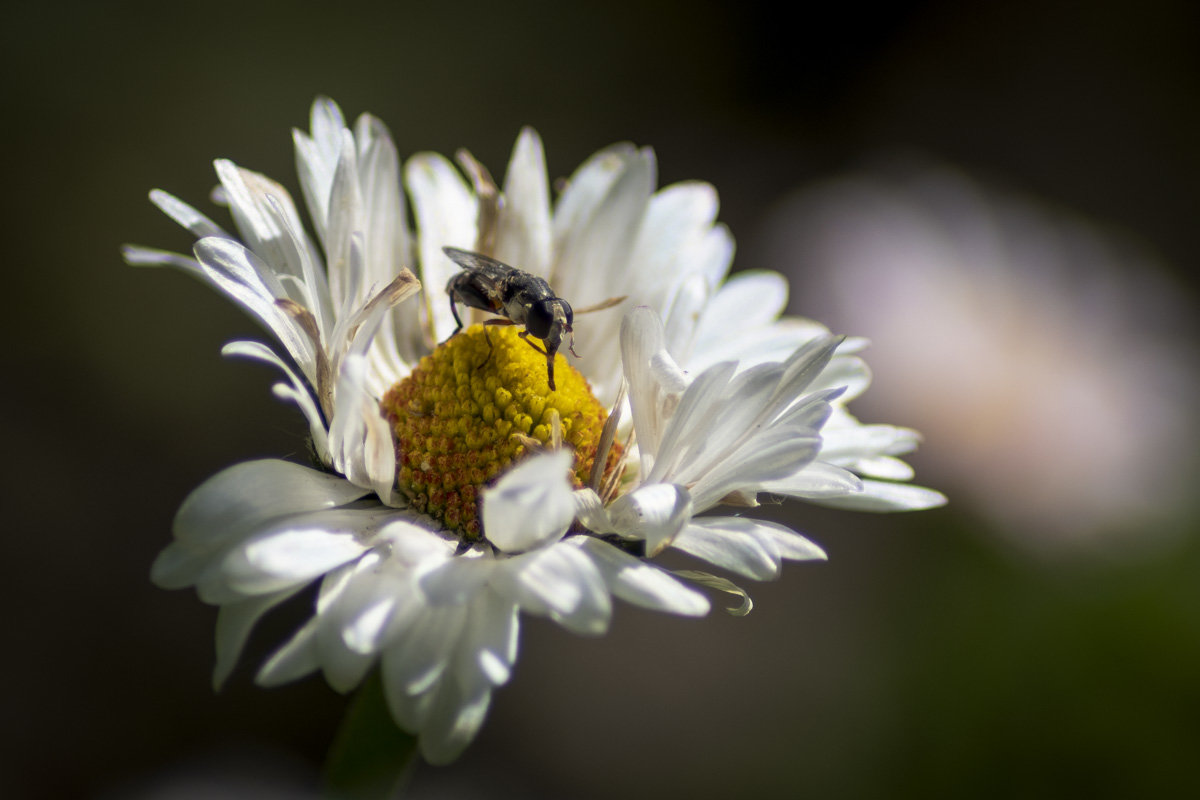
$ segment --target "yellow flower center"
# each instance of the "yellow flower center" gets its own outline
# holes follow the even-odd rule
[[[397,436],[397,486],[415,508],[433,517],[468,541],[478,541],[483,534],[478,508],[480,489],[498,477],[507,467],[533,449],[553,446],[556,417],[563,445],[575,451],[573,482],[582,487],[590,474],[606,413],[581,374],[559,353],[555,362],[556,391],[549,391],[546,358],[518,336],[518,328],[490,326],[485,336],[483,325],[474,325],[460,332],[420,361],[411,374],[388,391],[381,404]],[[608,460],[613,465],[619,456],[615,447]]]

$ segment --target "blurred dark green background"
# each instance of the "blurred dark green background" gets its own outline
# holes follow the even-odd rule
[[[879,148],[912,148],[1110,224],[1159,253],[1193,292],[1200,248],[1200,15],[1192,2],[944,2],[794,6],[785,16],[773,4],[666,0],[653,3],[53,3],[6,12],[0,49],[6,88],[4,205],[10,281],[5,294],[2,408],[9,438],[4,479],[4,741],[0,741],[0,794],[6,797],[163,796],[182,781],[233,782],[249,796],[305,796],[343,705],[318,679],[275,691],[255,689],[245,668],[220,695],[209,689],[214,613],[189,594],[154,590],[146,576],[182,497],[204,478],[239,459],[304,453],[300,415],[270,398],[268,370],[218,357],[224,341],[262,334],[215,294],[176,273],[131,270],[119,261],[123,241],[186,250],[190,239],[149,205],[145,192],[159,186],[201,206],[215,181],[210,160],[224,156],[295,186],[289,128],[304,125],[313,95],[330,94],[351,117],[367,109],[389,124],[402,155],[467,146],[499,176],[521,124],[542,132],[552,176],[564,176],[595,149],[623,138],[657,148],[662,183],[695,177],[715,183],[740,248],[736,266],[755,268],[760,219],[783,194],[845,169]],[[998,543],[969,506],[884,519],[789,506],[771,510],[827,547],[830,563],[788,567],[782,581],[752,588],[758,607],[749,617],[684,621],[620,608],[609,637],[587,641],[536,622],[527,626],[514,682],[499,692],[482,736],[455,767],[420,772],[415,797],[1151,797],[1200,793],[1200,542],[1186,517],[1176,542],[1123,558],[1035,559]],[[285,618],[264,626],[252,647],[260,658],[293,624]],[[796,296],[791,311],[822,317]]]

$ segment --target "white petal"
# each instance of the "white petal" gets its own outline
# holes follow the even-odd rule
[[[208,237],[197,242],[194,247],[194,253],[208,280],[259,319],[284,347],[312,384],[316,378],[314,342],[276,303],[286,295],[281,285],[271,290],[261,279],[260,272],[268,269],[259,257],[239,243],[216,237]]]
[[[171,266],[182,270],[208,282],[208,277],[205,271],[198,262],[181,254],[134,245],[122,245],[121,251],[122,257],[130,266]]]
[[[686,530],[677,538],[673,546],[718,566],[758,580],[770,579],[778,575],[782,560],[804,560],[825,559],[825,554],[818,546],[783,526],[771,522],[737,517],[707,517],[693,520]]]
[[[446,681],[438,690],[426,723],[421,732],[419,743],[422,756],[431,764],[440,765],[448,764],[457,758],[474,737],[486,716],[490,704],[491,690],[486,684],[473,687],[474,691],[467,694],[457,683]]]
[[[324,520],[302,520],[257,538],[231,551],[224,564],[224,573],[229,585],[237,591],[250,595],[276,591],[304,583],[360,556],[368,549],[350,532],[332,533]]]
[[[863,491],[863,481],[845,469],[818,460],[807,465],[793,475],[763,483],[760,487],[760,491],[807,498],[807,499],[830,498],[857,494]]]
[[[528,458],[504,474],[494,487],[482,490],[483,527],[488,540],[501,550],[508,552],[519,552],[531,549],[562,536],[574,518],[575,500],[567,477],[571,464],[572,454],[569,450],[562,449]]]
[[[849,402],[862,394],[869,386],[871,379],[871,373],[865,362],[857,356],[849,356],[840,354],[843,348],[839,347],[839,352],[813,381],[809,388],[811,392],[826,388],[844,387],[843,402]]]
[[[689,369],[698,372],[725,361],[736,360],[745,368],[761,363],[785,361],[798,349],[817,338],[828,335],[827,329],[815,323],[794,318],[785,318],[769,326],[757,328],[730,327],[727,322],[723,329],[715,332],[712,337],[703,334],[699,334],[692,353],[685,363]]]
[[[697,326],[701,312],[709,302],[710,291],[705,278],[697,273],[686,276],[668,294],[662,306],[665,345],[667,350],[678,363],[689,363],[695,342]]]
[[[397,512],[390,517],[377,535],[379,540],[388,544],[391,551],[389,560],[395,561],[406,567],[430,569],[452,556],[457,546],[457,541],[430,530],[428,526],[428,519],[414,512]]]
[[[779,383],[784,368],[781,364],[763,365],[735,375],[736,364],[721,364],[705,370],[681,400],[664,436],[657,466],[649,479],[663,479],[668,475],[677,482],[689,484],[727,463],[738,448],[751,441],[772,422],[772,395]]]
[[[855,473],[874,478],[878,478],[891,481],[907,481],[915,477],[915,470],[905,462],[889,456],[879,456],[870,458],[858,459],[851,465]]]
[[[343,357],[339,370],[335,399],[335,414],[329,429],[329,445],[335,469],[345,475],[349,482],[372,489],[385,502],[390,501],[395,475],[395,453],[392,429],[383,416],[378,403],[366,390],[367,359],[353,352]]]
[[[343,641],[346,647],[353,652],[366,655],[378,652],[384,632],[388,629],[396,609],[397,601],[396,592],[384,593],[357,609],[357,613],[342,630]]]
[[[301,678],[319,669],[316,644],[317,619],[313,618],[298,630],[289,641],[274,652],[263,665],[256,676],[255,683],[265,687],[278,686]]]
[[[705,450],[709,432],[726,433],[725,429],[713,426],[714,421],[720,418],[720,404],[726,389],[736,369],[736,364],[727,363],[715,366],[696,377],[682,396],[676,409],[662,432],[652,470],[647,470],[645,480],[653,482],[663,481],[669,476],[674,476],[677,469],[684,467],[699,472],[700,466],[694,458],[684,458],[695,452]]]
[[[271,389],[274,396],[283,402],[295,405],[302,409],[310,424],[310,433],[312,440],[312,446],[314,453],[321,464],[327,465],[331,464],[327,433],[323,426],[315,429],[311,427],[315,419],[319,423],[322,418],[314,400],[306,385],[298,383],[284,383],[280,382],[272,385]],[[222,353],[227,354],[223,348]]]
[[[641,150],[633,156],[589,219],[573,230],[559,252],[561,275],[556,272],[554,285],[558,293],[577,305],[585,306],[606,300],[616,293],[615,287],[627,286],[635,281],[636,267],[629,259],[633,241],[640,227],[655,179],[654,155],[648,150]],[[613,313],[598,313],[588,317],[586,325],[580,323],[575,329],[576,350],[582,355],[576,367],[591,379],[600,397],[610,397],[621,374],[619,342],[620,317]]]
[[[306,298],[295,298],[311,310],[323,330],[328,330],[325,323],[329,310],[325,303],[328,293],[323,270],[319,268],[320,256],[306,234],[289,193],[282,186],[261,174],[238,167],[228,160],[220,159],[215,162],[216,170],[229,199],[230,209],[243,240],[271,269],[259,274],[276,296],[281,296],[271,281],[274,275],[292,275],[301,279],[310,293]]]
[[[755,537],[749,529],[754,521],[735,518],[718,518],[733,520],[718,527],[708,520],[696,520],[681,532],[672,544],[673,547],[724,569],[758,580],[764,580],[776,577],[779,571],[780,561],[776,554]]]
[[[655,180],[656,171],[653,154],[648,148],[637,151],[624,160],[623,167],[598,203],[590,209],[588,215],[571,226],[559,250],[563,263],[570,266],[570,271],[555,277],[563,292],[568,292],[573,301],[584,304],[604,299],[611,293],[612,287],[625,285],[624,279],[633,269],[628,257],[647,207]],[[564,193],[563,204],[568,200]]]
[[[329,447],[325,420],[309,385],[300,379],[289,363],[278,356],[273,350],[259,342],[253,341],[235,341],[227,344],[221,349],[221,354],[226,357],[235,356],[249,358],[271,364],[283,372],[288,379],[289,385],[281,390],[278,386],[273,390],[277,396],[295,403],[300,409],[309,425],[314,447],[323,463],[329,464]]]
[[[734,255],[735,245],[732,235],[725,225],[718,223],[705,233],[704,238],[689,248],[686,257],[692,262],[696,274],[703,276],[710,287],[717,287],[729,272]]]
[[[749,328],[743,324],[731,325],[730,319],[740,319],[740,312],[721,321],[721,330],[707,335],[700,325],[705,307],[713,296],[719,282],[730,269],[734,251],[734,242],[726,227],[720,224],[713,226],[691,241],[677,255],[675,260],[686,268],[682,276],[663,298],[653,297],[651,302],[657,303],[668,329],[668,342],[673,355],[695,372],[721,360],[736,360],[747,355],[744,349],[729,351],[721,358],[709,359],[701,366],[696,366],[693,360],[695,348],[702,339],[705,343],[701,347],[711,347],[714,336],[722,342],[744,335]],[[673,337],[686,332],[691,340],[686,342]]]
[[[435,341],[443,341],[456,328],[449,306],[442,292],[449,279],[458,269],[442,251],[443,246],[454,246],[471,250],[476,246],[477,202],[466,183],[450,163],[438,154],[426,153],[414,156],[406,163],[405,174],[411,197],[419,235],[418,248],[421,271],[419,276],[426,289],[424,296],[427,314],[432,322]]]
[[[664,350],[664,333],[661,321],[649,308],[637,307],[622,319],[620,338],[624,376],[628,384],[631,414],[642,460],[642,474],[649,474],[659,447],[663,429],[666,423],[660,404],[660,387],[651,363],[653,357]]]
[[[694,241],[702,238],[715,222],[718,206],[717,191],[709,184],[697,181],[689,181],[665,187],[654,194],[650,199],[635,250],[639,270],[647,274],[639,276],[640,280],[657,282],[659,291],[676,283],[682,276],[696,268],[685,255]]]
[[[841,337],[822,336],[804,344],[784,362],[785,371],[776,395],[784,401],[783,405],[789,405],[806,391],[817,391],[832,387],[822,386],[812,387],[830,363],[843,340]]]
[[[492,558],[469,558],[457,557],[448,559],[435,568],[422,575],[419,581],[420,588],[428,602],[435,606],[464,604],[471,601],[475,594],[486,585],[496,567],[496,561]]]
[[[664,571],[591,536],[575,536],[566,540],[582,548],[594,562],[614,595],[627,602],[653,610],[688,616],[702,616],[708,613],[710,605],[706,597],[677,580]]]
[[[381,673],[383,677],[385,694],[390,714],[398,726],[411,734],[417,734],[425,724],[436,697],[436,692],[442,681],[441,674],[436,675],[430,684],[420,692],[411,694],[403,692],[403,684],[389,677],[387,666],[392,649],[384,650],[381,662]]]
[[[324,96],[315,98],[310,113],[310,128],[313,141],[325,156],[326,161],[331,162],[336,159],[340,143],[340,137],[342,130],[346,127],[344,115],[336,102],[329,98]]]
[[[173,220],[188,230],[196,237],[215,236],[231,238],[223,229],[203,214],[188,204],[166,192],[157,189],[150,192],[150,201]]]
[[[467,623],[453,657],[453,669],[442,682],[421,738],[422,753],[440,763],[455,757],[473,739],[485,717],[492,688],[508,679],[516,653],[518,615],[516,607],[493,594],[476,598],[470,609]]]
[[[646,541],[647,555],[653,557],[663,550],[684,528],[692,514],[692,498],[686,488],[673,484],[660,483],[644,485],[618,498],[607,509],[614,528],[623,535],[634,535]]]
[[[244,646],[255,624],[268,611],[296,594],[298,588],[252,598],[223,606],[219,609],[216,627],[216,662],[213,679],[214,689],[220,689],[233,670]]]
[[[832,427],[824,433],[825,442],[821,454],[822,459],[833,463],[842,464],[879,455],[897,455],[912,451],[920,441],[920,436],[914,430],[886,425],[854,425],[850,427]]]
[[[298,264],[288,264],[285,252],[275,249],[279,241],[288,236],[281,221],[269,212],[266,201],[268,197],[277,197],[285,211],[289,210],[296,223],[294,229],[300,229],[299,218],[287,190],[281,185],[262,174],[238,166],[229,159],[216,159],[214,166],[242,241],[262,258],[281,272],[299,275]]]
[[[360,188],[356,149],[352,134],[343,130],[340,153],[329,196],[326,242],[327,271],[332,305],[340,320],[345,318],[366,299],[365,258],[362,253],[364,249],[364,202]],[[358,254],[351,255],[357,237]]]
[[[720,287],[703,313],[700,325],[702,331],[717,335],[729,330],[732,321],[736,321],[736,327],[747,328],[768,325],[774,322],[787,305],[788,293],[787,279],[778,273],[767,271],[746,271],[734,275]]]
[[[323,675],[327,683],[336,691],[343,694],[350,692],[361,683],[375,662],[375,656],[362,654],[347,647],[337,637],[338,631],[326,631],[323,625],[317,636],[317,649]]]
[[[541,139],[532,128],[524,128],[518,137],[506,174],[504,186],[504,204],[500,210],[497,228],[495,258],[544,278],[549,277],[551,253],[551,217],[547,173]]]
[[[803,536],[781,525],[764,521],[758,521],[757,534],[768,536],[777,548],[782,558],[789,560],[803,561],[810,560],[826,560],[827,556],[820,546]]]
[[[220,551],[222,542],[214,541],[208,546],[201,547],[175,541],[168,544],[156,557],[151,567],[150,580],[157,586],[164,589],[182,589],[196,584],[204,571],[210,568],[216,553]]]
[[[176,540],[187,542],[216,542],[237,540],[276,517],[338,507],[364,496],[366,491],[347,482],[341,477],[280,460],[269,459],[242,463],[226,469],[204,482],[185,499],[176,515],[173,525],[173,534]]]
[[[419,729],[423,722],[422,715],[429,710],[421,704],[413,704],[412,699],[426,692],[441,679],[466,620],[466,608],[462,606],[446,606],[438,608],[426,607],[403,637],[388,647],[383,654],[382,667],[385,684],[389,686],[389,701],[396,719],[411,730]]]
[[[777,418],[777,423],[802,426],[822,431],[822,454],[829,445],[829,430],[828,421],[835,415],[837,410],[834,404],[841,396],[841,389],[829,389],[804,396]]]
[[[775,321],[787,303],[787,280],[774,272],[750,271],[737,274],[722,285],[703,312],[697,325],[694,349],[685,362],[691,370],[701,371],[716,363],[736,359],[746,366],[758,363],[784,360],[804,343],[830,332],[825,327],[807,320],[792,318]]]
[[[607,510],[598,494],[590,488],[575,490],[576,508],[576,515],[578,522],[593,532],[603,534],[617,532],[612,526]]]
[[[943,506],[947,501],[946,497],[939,492],[922,487],[871,480],[862,480],[862,492],[840,496],[810,498],[814,502],[826,506],[860,511],[883,512],[923,510]]]
[[[401,189],[401,174],[399,160],[395,146],[385,125],[375,117],[365,114],[356,121],[355,136],[359,150],[358,167],[365,217],[363,222],[366,238],[368,284],[381,288],[403,268],[412,266],[411,237],[407,224],[404,195]]]
[[[360,683],[375,661],[374,653],[356,650],[347,645],[346,631],[354,621],[361,621],[364,597],[360,591],[364,583],[373,583],[383,558],[378,553],[371,553],[357,562],[332,571],[323,579],[317,603],[317,627],[315,643],[317,657],[327,683],[336,691],[343,693],[350,691]]]
[[[801,426],[775,426],[762,435],[754,437],[728,455],[726,459],[697,481],[691,489],[696,510],[706,510],[734,491],[756,491],[774,481],[786,478],[799,468],[811,462],[818,455],[821,439],[811,429]]]
[[[517,656],[519,625],[519,608],[515,603],[509,602],[492,590],[477,597],[473,604],[456,658],[455,675],[460,685],[470,685],[480,679],[491,685],[496,686],[507,683]]]
[[[296,166],[307,208],[321,243],[327,246],[328,206],[333,177],[337,166],[345,122],[340,108],[331,99],[320,97],[313,102],[310,115],[310,135],[298,130],[293,130],[293,137],[296,153]]]
[[[530,613],[548,616],[574,633],[598,636],[606,630],[611,612],[611,600],[604,582],[594,563],[576,547],[563,543],[501,561],[492,586]]]
[[[411,624],[420,605],[411,571],[375,551],[359,560],[351,569],[342,571],[345,577],[342,585],[322,595],[320,613],[328,622],[336,636],[328,638],[321,644],[325,647],[341,646],[356,654],[368,656],[378,653],[397,635]],[[326,589],[331,580],[326,580],[321,588]]]
[[[628,142],[611,146],[596,153],[580,166],[570,179],[555,208],[553,221],[554,241],[554,252],[561,252],[566,241],[595,214],[597,209],[613,184],[624,171],[628,162],[634,156],[635,150]],[[552,274],[553,282],[559,277]]]

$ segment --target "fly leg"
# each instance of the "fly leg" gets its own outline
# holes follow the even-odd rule
[[[453,317],[456,323],[456,329],[440,344],[444,344],[454,337],[457,333],[463,329],[464,325],[458,314],[453,293],[450,293],[450,305]]]
[[[505,318],[494,318],[486,320],[482,323],[485,336],[488,346],[488,353],[484,360],[476,367],[481,370],[489,361],[494,349],[488,334],[488,326],[495,325],[511,325],[516,324],[512,320]],[[524,336],[524,332],[520,335]]]

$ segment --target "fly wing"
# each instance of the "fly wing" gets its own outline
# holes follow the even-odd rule
[[[461,267],[489,279],[490,283],[494,284],[518,270],[495,259],[485,255],[452,247],[444,247],[443,252],[452,260]]]

